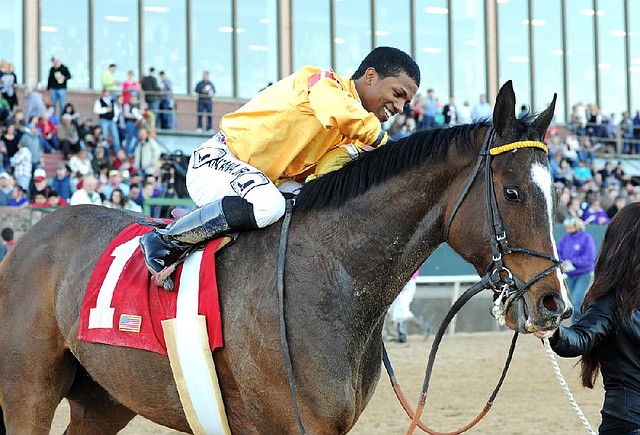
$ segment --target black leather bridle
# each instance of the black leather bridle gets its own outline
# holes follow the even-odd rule
[[[489,242],[492,252],[492,259],[485,269],[481,281],[485,289],[491,289],[494,293],[494,305],[492,309],[492,315],[503,325],[505,321],[505,317],[512,303],[518,299],[535,283],[550,274],[561,266],[561,261],[555,257],[544,253],[515,246],[509,244],[506,230],[503,225],[498,206],[495,192],[492,165],[492,157],[506,152],[524,148],[537,148],[547,152],[547,147],[543,143],[535,141],[520,141],[493,148],[491,146],[495,140],[496,132],[494,128],[490,126],[486,132],[476,164],[467,181],[460,196],[457,201],[449,218],[445,230],[445,236],[448,241],[450,227],[456,214],[484,164],[486,207],[486,216],[490,226],[489,237]],[[545,259],[551,262],[551,266],[535,276],[523,285],[519,287],[511,272],[504,264],[503,257],[511,253],[521,253]]]

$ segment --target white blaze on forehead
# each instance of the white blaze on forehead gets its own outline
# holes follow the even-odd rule
[[[552,245],[555,258],[558,258],[557,248],[553,234],[554,223],[553,208],[553,197],[552,193],[553,183],[550,171],[549,171],[548,167],[538,163],[532,164],[531,173],[532,181],[539,187],[545,199],[546,207],[546,215],[549,225],[549,234]],[[568,291],[565,284],[565,281],[560,268],[556,268],[555,272],[560,284],[562,297],[566,307],[570,305]]]

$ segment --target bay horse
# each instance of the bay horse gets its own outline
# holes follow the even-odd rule
[[[517,283],[532,284],[510,304],[504,315],[507,326],[522,333],[554,328],[572,312],[561,271],[548,267],[557,254],[552,232],[554,195],[547,154],[536,148],[518,148],[495,157],[489,165],[493,172],[491,189],[486,189],[487,180],[473,174],[483,143],[492,149],[519,141],[541,141],[553,117],[556,98],[538,117],[515,119],[515,95],[510,81],[498,93],[492,121],[423,131],[369,153],[341,169],[303,186],[291,220],[285,276],[286,324],[301,420],[310,434],[343,434],[354,426],[373,393],[380,377],[382,349],[381,331],[386,310],[412,274],[441,243],[447,242],[482,275],[495,258],[489,243],[492,228],[485,211],[491,207],[498,209],[511,245],[527,248],[504,256],[503,261]],[[132,214],[97,206],[74,206],[58,210],[39,221],[17,242],[0,267],[0,402],[8,434],[48,434],[57,405],[67,397],[71,412],[67,434],[118,433],[136,414],[179,431],[190,432],[167,358],[153,352],[78,341],[77,335],[80,307],[95,262],[117,234],[138,218]],[[276,265],[281,225],[241,234],[235,243],[218,254],[216,261],[225,346],[213,354],[232,433],[298,433],[285,361],[280,348]],[[495,190],[495,205],[484,201],[487,191]]]

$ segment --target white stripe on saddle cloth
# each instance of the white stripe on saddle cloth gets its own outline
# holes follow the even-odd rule
[[[208,338],[207,330],[204,316],[198,314],[198,305],[199,273],[202,256],[202,249],[193,253],[185,260],[181,276],[177,301],[176,318],[162,321],[169,358],[184,411],[190,426],[194,434],[218,434],[231,435],[219,386]]]

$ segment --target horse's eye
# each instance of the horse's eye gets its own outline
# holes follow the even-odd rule
[[[518,187],[505,187],[504,190],[504,194],[506,199],[511,202],[522,202],[524,196],[520,191]]]

